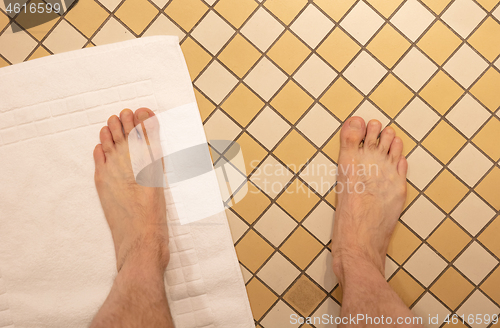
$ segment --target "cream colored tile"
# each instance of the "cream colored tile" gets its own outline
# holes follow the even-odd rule
[[[356,86],[360,91],[366,95],[370,93],[377,83],[379,83],[382,78],[388,71],[381,65],[371,56],[366,52],[362,51],[358,56],[352,63],[345,71],[342,75],[346,78]]]
[[[293,76],[294,79],[311,94],[315,97],[319,97],[319,96],[326,88],[336,77],[337,73],[326,64],[320,57],[313,53],[302,65],[298,70]]]
[[[490,116],[489,112],[469,94],[466,94],[453,108],[445,117],[469,139],[484,123]]]
[[[160,14],[153,23],[146,31],[143,36],[166,35],[174,35],[178,36],[180,42],[184,38],[185,34],[182,30],[175,25],[168,17],[163,14]]]
[[[338,121],[319,104],[315,104],[304,117],[300,120],[296,126],[299,130],[317,146],[320,147],[337,129],[341,125]]]
[[[268,156],[255,171],[250,178],[252,182],[256,185],[269,196],[273,199],[284,189],[292,178],[293,174],[285,167],[272,156]]]
[[[310,160],[310,163],[306,167],[300,174],[300,177],[314,190],[323,196],[335,185],[336,181],[337,165],[320,152],[315,157]]]
[[[463,201],[450,215],[464,228],[473,236],[474,236],[492,219],[495,213],[489,206],[474,193],[470,193]]]
[[[447,266],[447,263],[440,257],[431,249],[427,245],[423,244],[410,258],[405,264],[404,268],[421,283],[427,288]]]
[[[396,13],[390,20],[402,33],[412,41],[415,42],[429,25],[434,21],[434,15],[430,12],[416,0],[408,0]]]
[[[283,301],[279,300],[273,308],[265,316],[260,322],[266,327],[278,327],[286,323],[287,327],[299,327],[300,323],[296,320],[294,321],[290,318],[297,318],[299,317],[297,313],[285,303]]]
[[[267,102],[283,84],[287,79],[286,75],[273,64],[270,60],[266,58],[262,58],[252,70],[244,79],[245,83],[251,88]]]
[[[468,45],[464,43],[459,49],[444,66],[443,68],[465,88],[468,88],[488,66],[488,63],[483,59]]]
[[[255,229],[265,237],[269,241],[275,246],[278,247],[291,232],[296,228],[297,224],[292,218],[276,205],[274,203],[263,215],[255,225]]]
[[[195,84],[202,91],[215,103],[217,104],[221,103],[228,94],[236,85],[238,81],[232,74],[217,61],[213,61],[200,76],[196,81]]]
[[[416,48],[412,48],[405,56],[397,65],[393,71],[393,73],[399,77],[409,86],[415,91],[418,91],[424,84],[434,73],[437,69],[437,66],[427,58]]]
[[[400,219],[404,222],[422,238],[426,239],[429,235],[442,221],[445,217],[445,214],[443,213],[424,196],[422,194],[413,204],[403,215]]]
[[[412,310],[416,315],[422,317],[426,323],[426,327],[433,328],[439,328],[448,314],[452,313],[444,306],[431,294],[427,292],[415,305]],[[426,320],[429,316],[438,318],[437,322],[433,322],[431,323]]]
[[[454,263],[454,266],[460,270],[464,274],[475,284],[478,285],[485,277],[499,262],[492,256],[481,246],[478,243],[474,241],[458,258]]]
[[[234,243],[236,243],[247,230],[248,230],[249,226],[245,223],[230,210],[226,208],[226,213],[227,219],[229,224],[232,237]]]
[[[135,38],[132,33],[125,28],[116,18],[110,16],[110,18],[94,37],[91,40],[94,44],[99,45],[107,44],[122,41],[130,40]]]
[[[306,273],[323,288],[328,292],[331,292],[338,283],[337,277],[333,274],[332,265],[332,254],[328,249],[324,249],[318,257],[314,261],[306,271]]]
[[[234,33],[234,29],[223,20],[213,11],[209,11],[209,12],[198,24],[191,33],[191,36],[195,38],[199,42],[209,51],[214,55],[222,48]]]
[[[352,36],[360,43],[364,46],[369,40],[383,24],[384,20],[375,12],[367,5],[363,2],[358,2],[342,21],[340,25]]]
[[[465,148],[461,150],[455,159],[450,163],[448,167],[471,187],[473,187],[492,166],[494,163],[492,162],[471,144],[467,144]]]
[[[246,37],[263,52],[267,50],[276,39],[280,35],[285,28],[272,16],[265,9],[261,7],[255,13],[249,20],[241,29],[241,33]]]
[[[230,141],[235,140],[236,136],[241,132],[241,129],[223,113],[219,110],[217,110],[204,125],[205,133],[209,142],[212,140],[228,140]]]
[[[457,314],[464,317],[467,323],[473,328],[484,328],[489,326],[489,322],[487,323],[484,322],[485,317],[486,313],[491,319],[491,316],[496,315],[500,312],[500,308],[496,305],[483,294],[480,290],[476,290],[465,302],[457,311]]]
[[[422,139],[432,128],[439,120],[439,116],[427,105],[419,98],[414,98],[410,103],[399,115],[396,119],[396,122],[400,125],[412,136],[418,141]]]
[[[479,6],[472,0],[456,0],[444,13],[441,17],[445,23],[446,23],[459,34],[464,38],[466,38],[485,16],[486,14],[483,9]]]
[[[367,124],[371,119],[376,119],[382,123],[382,128],[384,128],[390,122],[388,118],[379,110],[368,101],[366,100],[365,102],[361,104],[358,108],[353,114],[353,116],[359,116],[364,119]]]
[[[275,292],[280,295],[282,294],[297,277],[301,273],[298,269],[290,263],[290,261],[283,257],[279,252],[274,253],[263,267],[256,275],[269,286]]]
[[[408,172],[407,177],[414,185],[422,191],[442,168],[441,164],[429,155],[428,152],[419,146],[415,150],[408,158]]]
[[[296,20],[293,23],[290,28],[294,32],[307,44],[314,49],[334,26],[334,23],[321,12],[313,5],[309,4]]]
[[[322,201],[306,218],[303,223],[303,226],[309,231],[325,245],[331,240],[335,211],[335,210],[326,203]]]
[[[262,112],[258,114],[256,118],[250,125],[247,129],[248,132],[257,138],[257,140],[265,146],[269,150],[271,150],[285,134],[290,129],[290,125],[272,110],[267,105]]]
[[[0,44],[1,54],[9,61],[14,64],[24,61],[35,47],[38,43],[32,38],[24,31],[15,32],[17,33],[12,32],[12,27],[8,27],[5,31],[0,37]],[[17,26],[18,29],[20,29],[14,21],[12,24]]]
[[[58,53],[65,52],[82,48],[87,41],[87,39],[73,27],[67,22],[65,20],[61,20],[59,24],[56,27],[43,42],[44,46],[54,53]]]
[[[329,297],[323,303],[314,313],[312,316],[316,317],[320,317],[325,313],[334,317],[339,317],[340,315],[340,307],[333,299]],[[317,328],[328,328],[333,326],[328,323],[322,322],[324,323],[316,323],[315,326]],[[308,327],[304,326],[302,327],[306,328]]]

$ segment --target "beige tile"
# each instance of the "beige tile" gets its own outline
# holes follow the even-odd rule
[[[246,287],[250,304],[254,319],[259,320],[269,309],[272,305],[276,302],[277,298],[264,284],[254,277],[247,285]]]
[[[500,256],[500,240],[498,237],[500,234],[500,220],[497,216],[491,223],[479,236],[478,239],[485,247],[498,257]]]
[[[379,12],[385,17],[388,18],[399,6],[404,0],[395,0],[391,1],[379,0],[368,0],[369,3]]]
[[[413,92],[409,89],[396,78],[393,74],[389,74],[376,88],[372,94],[370,95],[370,99],[378,106],[387,114],[391,117],[394,118],[399,112],[409,101],[413,96]]]
[[[484,292],[495,301],[495,302],[500,303],[500,267],[499,267],[490,275],[480,287],[480,289]]]
[[[451,5],[441,16],[444,21],[459,34],[465,39],[476,27],[485,16],[486,14],[482,8],[474,2],[469,0],[461,0],[453,2]]]
[[[243,84],[239,84],[236,88],[223,103],[221,106],[224,111],[225,111],[240,124],[243,126],[247,126],[248,124],[254,117],[262,108],[264,104],[254,93]]]
[[[365,45],[369,40],[383,24],[384,20],[364,2],[358,2],[349,12],[340,24],[349,34],[361,44]]]
[[[497,144],[495,140],[500,140],[500,121],[497,117],[492,117],[484,126],[472,140],[474,144],[475,144],[488,155],[496,161],[500,158],[500,149]]]
[[[257,276],[269,286],[273,291],[279,295],[281,295],[297,277],[301,273],[298,269],[290,263],[290,261],[283,257],[280,253],[276,252],[270,258],[267,262],[257,274]]]
[[[209,142],[212,140],[228,140],[230,141],[235,140],[236,136],[241,132],[241,129],[225,114],[224,114],[220,110],[216,111],[204,125],[205,133]]]
[[[307,3],[307,0],[267,0],[263,5],[269,10],[283,22],[288,25],[297,15]]]
[[[291,26],[292,31],[298,35],[307,45],[314,49],[334,26],[333,22],[312,4],[309,4],[294,22]]]
[[[411,44],[398,32],[394,28],[389,25],[385,25],[377,34],[372,41],[368,44],[367,49],[380,60],[388,67],[391,68],[410,46]]]
[[[460,316],[467,318],[467,322],[473,323],[472,317],[473,316],[469,317],[470,314],[480,313],[485,315],[476,316],[476,320],[479,316],[484,320],[477,320],[478,321],[470,326],[477,327],[488,327],[489,323],[484,322],[487,317],[491,318],[492,315],[496,315],[500,312],[500,308],[496,305],[483,294],[480,290],[476,290],[465,302],[458,310],[457,313]]]
[[[260,52],[244,38],[241,35],[237,34],[229,43],[221,53],[218,57],[220,61],[224,64],[241,78],[242,78],[255,63],[260,57]]]
[[[91,40],[95,45],[100,45],[112,43],[129,40],[135,38],[133,34],[129,31],[114,17],[110,17],[110,18]]]
[[[500,37],[500,24],[490,17],[488,17],[485,21],[472,35],[468,40],[469,43],[485,57],[491,62],[500,54],[500,46],[498,42],[496,42]]]
[[[439,68],[416,48],[412,48],[394,68],[393,73],[397,76],[411,88],[416,92],[420,89],[435,72]]]
[[[312,104],[314,100],[306,93],[294,82],[291,79],[279,92],[270,104],[282,115],[290,122],[293,124],[299,119]]]
[[[221,103],[231,90],[235,87],[239,80],[235,77],[225,68],[217,61],[213,61],[206,69],[198,78],[194,84],[209,97],[213,102],[217,104]]]
[[[485,177],[474,190],[498,211],[500,208],[500,190],[498,187],[500,183],[500,170],[498,167],[494,167]]]
[[[475,284],[478,285],[490,272],[499,262],[491,255],[480,245],[477,242],[473,242],[458,258],[454,263],[454,266],[464,274],[469,279]]]
[[[236,252],[238,256],[239,261],[252,272],[255,272],[267,259],[274,251],[273,247],[252,230],[250,230],[239,242],[235,247]]]
[[[290,125],[274,111],[270,107],[266,106],[263,111],[259,113],[255,120],[251,123],[247,130],[252,135],[269,150],[273,148],[290,129]]]
[[[308,275],[325,290],[330,293],[338,283],[337,279],[333,273],[332,266],[332,254],[328,249],[324,249],[318,257],[314,261],[309,267],[306,271],[307,275]]]
[[[307,214],[318,202],[321,199],[316,195],[301,182],[296,178],[286,189],[284,193],[278,197],[277,202],[281,207],[297,221],[302,221]]]
[[[404,222],[422,238],[426,239],[429,235],[442,221],[445,217],[445,214],[444,214],[424,196],[422,194],[413,204],[403,215],[401,219]]]
[[[458,99],[463,94],[464,90],[442,71],[439,71],[420,92],[419,95],[443,116]]]
[[[286,322],[288,327],[299,327],[300,325],[298,322],[294,324],[294,321],[291,321],[292,315],[297,315],[297,313],[285,303],[280,300],[276,304],[271,310],[260,322],[266,327],[278,327]]]
[[[297,222],[295,221],[277,205],[273,204],[263,215],[259,220],[254,226],[257,231],[261,234],[277,248],[293,230],[297,227]]]
[[[178,27],[174,24],[170,18],[163,14],[160,14],[148,28],[142,36],[166,35],[174,35],[178,36],[180,42],[182,41],[186,34]]]
[[[329,243],[331,239],[334,219],[335,211],[332,207],[325,202],[321,202],[314,209],[306,218],[303,223],[303,226],[309,231],[325,245]]]
[[[494,217],[495,211],[490,208],[487,204],[474,193],[470,193],[462,202],[451,214],[454,219],[473,236],[477,235],[480,230]]]
[[[430,12],[416,0],[407,0],[404,4],[396,13],[390,20],[397,28],[413,42],[415,42],[425,30],[432,22],[435,18],[433,14]]]
[[[472,83],[481,75],[488,66],[488,63],[476,53],[476,51],[467,44],[463,44],[451,57],[443,67],[447,72],[465,88],[469,88]]]
[[[310,187],[321,195],[324,196],[328,190],[332,188],[336,184],[337,165],[320,152],[311,159],[309,164],[306,167],[300,174],[300,176]]]
[[[326,87],[330,85],[337,75],[337,73],[331,68],[316,54],[312,54],[302,65],[293,76],[294,80],[298,82],[303,87],[314,97],[318,97],[324,91]]]
[[[297,172],[307,163],[315,152],[315,148],[303,137],[299,133],[294,130],[292,130],[278,146],[273,153],[284,162],[292,171]]]
[[[311,109],[299,122],[296,126],[299,130],[317,146],[319,147],[336,131],[340,124],[332,115],[319,104],[315,104]]]
[[[262,58],[246,77],[245,76],[244,82],[260,96],[266,101],[270,99],[284,83],[287,79],[286,75],[282,71],[276,67],[276,65],[266,58]]]
[[[442,165],[437,161],[426,151],[422,147],[418,146],[408,158],[408,171],[407,176],[408,180],[412,182],[415,186],[421,190],[423,190],[442,168]]]
[[[65,16],[66,20],[67,20],[79,30],[87,37],[91,37],[95,32],[101,25],[108,16],[107,12],[98,4],[93,0],[83,0],[78,2]]]
[[[232,206],[232,209],[238,213],[246,222],[250,224],[254,222],[270,204],[268,197],[266,196],[258,189],[252,184],[248,184],[248,191],[242,200]]]
[[[500,75],[497,71],[490,67],[482,77],[474,84],[470,90],[471,93],[491,111],[494,112],[500,105],[500,95],[494,87],[500,85]]]
[[[354,60],[343,73],[344,77],[356,86],[363,94],[368,95],[384,76],[388,71],[381,65],[370,55],[366,51],[362,51]]]
[[[207,5],[203,1],[199,0],[173,0],[167,7],[164,12],[186,31],[190,31],[192,28],[208,10]]]
[[[472,97],[467,93],[453,108],[446,116],[446,117],[452,124],[455,127],[469,139],[483,124],[490,117],[491,113],[487,110]]]
[[[314,0],[314,3],[319,6],[322,10],[336,21],[338,22],[352,6],[356,1],[354,0]]]
[[[197,78],[199,74],[206,66],[212,58],[212,56],[200,46],[191,38],[187,37],[181,45],[181,48],[183,52],[189,72],[192,81]]]
[[[407,306],[411,306],[416,300],[425,290],[409,275],[404,270],[400,270],[389,280],[389,284],[400,297]]]
[[[435,202],[439,206],[448,213],[453,209],[460,200],[464,197],[468,190],[466,186],[451,174],[448,170],[443,170],[438,176],[431,184],[425,192],[425,194]]]
[[[414,98],[402,112],[399,115],[395,121],[403,128],[412,136],[419,141],[424,137],[439,120],[439,116],[426,104],[419,98]]]
[[[382,128],[385,128],[389,123],[389,119],[377,108],[371,103],[369,101],[365,100],[353,113],[352,115],[361,117],[367,124],[370,120],[375,119],[381,122],[382,126]]]
[[[395,227],[393,234],[390,241],[387,253],[393,260],[399,264],[404,263],[408,258],[417,248],[421,243],[417,236],[402,224],[398,222]]]
[[[278,21],[263,8],[259,8],[243,27],[241,28],[240,32],[262,51],[266,51],[275,40],[282,32],[284,28]]]
[[[331,65],[338,71],[341,71],[354,57],[359,51],[361,49],[354,40],[339,28],[335,28],[333,31],[317,49],[317,53],[327,61]]]
[[[443,256],[449,261],[452,261],[465,246],[470,242],[471,238],[457,225],[452,221],[450,219],[446,219],[432,235],[427,240],[430,245],[434,248]]]
[[[306,45],[290,32],[286,31],[277,41],[271,48],[267,53],[270,59],[271,59],[286,72],[290,75],[294,72],[309,54],[310,52]]]
[[[322,249],[322,245],[308,232],[304,228],[300,227],[295,231],[291,235],[280,248],[281,252],[287,257],[291,260],[303,271],[319,253]]]
[[[432,317],[438,317],[437,322],[433,323],[428,323],[426,319],[424,319],[427,327],[432,328],[437,328],[441,326],[447,315],[451,312],[431,294],[426,292],[424,296],[418,301],[412,309],[412,312],[419,316],[423,318],[429,317],[429,315]]]
[[[64,20],[61,20],[59,24],[55,28],[43,42],[44,46],[54,53],[58,53],[65,52],[82,48],[87,41],[85,37],[73,27],[68,23]]]
[[[417,45],[421,49],[435,61],[438,65],[442,65],[446,60],[461,43],[460,38],[455,35],[446,25],[440,21],[436,21],[418,42]]]
[[[214,55],[218,53],[231,37],[235,33],[234,29],[215,13],[212,9],[196,26],[190,35],[203,45],[208,51]]]
[[[24,61],[38,43],[24,31],[13,33],[11,28],[7,28],[7,29],[4,33],[0,35],[0,44],[1,54],[10,62],[14,64]],[[12,23],[13,25],[17,25],[16,23]]]
[[[467,144],[458,154],[449,165],[448,168],[461,178],[469,187],[473,187],[483,176],[492,166],[494,163],[492,162],[477,149],[471,144]]]
[[[238,1],[228,0],[221,0],[216,4],[215,9],[218,12],[235,27],[239,28],[255,9],[257,6],[257,2],[250,0],[242,0]]]
[[[304,316],[311,314],[314,309],[321,303],[326,296],[326,294],[313,283],[310,279],[303,275],[295,282],[288,292],[284,295],[284,300],[289,303]]]
[[[444,121],[440,121],[438,124],[424,140],[421,144],[442,162],[446,165],[450,160],[458,151],[465,143],[467,140],[457,132],[454,128]]]
[[[363,96],[355,89],[350,85],[340,76],[335,82],[325,93],[320,99],[321,103],[336,116],[341,120],[344,121],[359,104],[363,100]]]
[[[458,306],[472,291],[474,287],[464,278],[451,266],[438,280],[429,290],[435,295],[449,307],[454,311]]]

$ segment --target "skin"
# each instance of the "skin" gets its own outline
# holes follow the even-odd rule
[[[385,280],[385,258],[389,241],[402,210],[406,196],[406,176],[408,164],[402,153],[403,145],[402,141],[391,127],[386,127],[381,133],[381,122],[372,119],[367,125],[361,117],[351,117],[343,125],[340,137],[341,146],[339,160],[337,207],[332,242],[333,270],[338,279],[343,290],[341,318],[363,314],[373,317],[393,317],[393,324],[384,327],[396,326],[421,327],[417,325],[396,325],[396,317],[413,317],[412,313]],[[345,327],[368,327],[373,326],[364,321],[357,324],[348,323],[340,326]],[[346,187],[349,183],[351,187],[350,193]],[[366,167],[364,174],[359,168]],[[358,192],[352,187],[358,185]],[[344,190],[339,192],[343,184]]]
[[[92,322],[91,327],[174,327],[166,296],[163,275],[169,261],[168,236],[166,221],[166,207],[163,188],[143,187],[136,183],[131,165],[127,137],[137,124],[141,129],[141,122],[155,115],[150,109],[142,108],[133,113],[129,108],[122,111],[119,117],[111,116],[100,132],[100,144],[95,147],[94,153],[95,167],[95,183],[104,213],[112,234],[116,255],[118,273],[108,297]]]

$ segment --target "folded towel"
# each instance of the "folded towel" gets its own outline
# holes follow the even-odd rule
[[[148,107],[158,113],[173,109],[192,108],[172,116],[181,129],[185,123],[199,135],[204,133],[199,115],[192,116],[195,99],[186,65],[176,37],[162,37],[139,39],[51,56],[0,69],[0,232],[0,327],[30,328],[35,327],[87,327],[110,290],[116,271],[112,239],[94,186],[92,150],[98,142],[98,133],[110,115],[117,114],[124,108]],[[167,296],[177,328],[198,327],[254,327],[247,296],[224,212],[219,212],[186,224],[180,220],[176,206],[185,200],[175,196],[166,187],[167,213],[169,222],[171,258],[166,274]],[[213,178],[210,185],[195,184],[187,204],[193,201],[192,195],[204,195],[218,189]]]

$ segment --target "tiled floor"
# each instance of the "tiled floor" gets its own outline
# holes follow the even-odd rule
[[[81,0],[67,14],[21,32],[12,33],[3,2],[0,6],[0,66],[75,49],[157,34],[174,34],[180,37],[209,139],[217,137],[237,141],[242,147],[250,188],[245,198],[227,212],[257,326],[269,328],[289,327],[289,314],[295,312],[304,316],[321,313],[337,313],[342,293],[329,269],[329,239],[335,207],[335,193],[331,191],[331,181],[308,167],[334,168],[338,153],[339,125],[350,115],[379,119],[384,125],[392,125],[404,142],[410,168],[408,179],[408,200],[390,246],[387,267],[389,282],[407,304],[422,315],[431,310],[442,315],[453,313],[500,312],[500,217],[500,167],[500,120],[498,114],[500,103],[500,6],[497,0],[335,0]],[[262,179],[266,167],[275,173],[266,182]],[[23,27],[23,14],[10,21]]]

